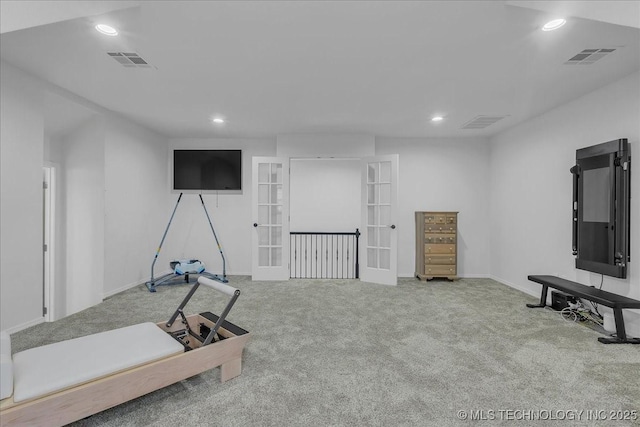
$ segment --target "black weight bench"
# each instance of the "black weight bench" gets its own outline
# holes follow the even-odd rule
[[[599,337],[598,341],[605,344],[616,344],[621,343],[636,344],[640,344],[640,338],[628,338],[626,335],[623,316],[622,309],[640,309],[640,301],[636,300],[582,284],[557,277],[548,275],[529,275],[528,280],[542,284],[542,292],[539,304],[526,304],[528,308],[546,307],[547,293],[549,287],[566,292],[574,296],[592,301],[598,304],[612,308],[613,310],[616,328],[616,337]]]

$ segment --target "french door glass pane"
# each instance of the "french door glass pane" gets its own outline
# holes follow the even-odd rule
[[[269,222],[273,225],[281,225],[282,223],[282,207],[281,205],[277,205],[275,206],[271,206],[271,222]]]
[[[388,249],[380,249],[379,252],[379,268],[382,269],[386,269],[386,270],[390,269],[390,265],[391,251]]]
[[[368,267],[373,268],[378,268],[377,255],[378,250],[374,248],[368,248],[367,251],[367,263]]]
[[[385,204],[389,204],[390,203],[391,195],[391,184],[380,184],[379,195],[379,203]]]
[[[367,225],[378,225],[377,208],[377,206],[368,206],[367,209]]]
[[[372,204],[376,203],[376,185],[374,184],[368,184],[367,187],[367,202],[368,204]]]
[[[388,206],[380,206],[379,209],[379,223],[382,225],[386,225],[390,224],[391,219],[390,214],[391,216],[391,207],[387,205]]]
[[[282,264],[282,248],[280,247],[275,247],[271,249],[271,266],[281,266]]]
[[[271,196],[270,201],[273,205],[274,204],[282,203],[282,185],[280,184],[272,184],[271,187]]]
[[[269,232],[268,227],[258,227],[257,231],[258,233],[258,245],[262,246],[269,245]]]
[[[391,232],[390,228],[386,227],[380,227],[379,230],[379,235],[380,239],[379,243],[379,247],[384,248],[389,248],[391,244]]]
[[[282,164],[271,164],[271,182],[274,183],[282,183]]]
[[[388,183],[391,181],[391,162],[382,162],[378,165],[380,165],[380,174],[379,182]]]
[[[266,267],[270,266],[269,257],[269,248],[267,247],[259,247],[258,250],[258,265],[262,267]]]
[[[267,206],[258,206],[258,223],[261,224],[268,224],[270,223],[269,218],[269,207]]]
[[[276,245],[281,246],[282,244],[282,227],[276,226],[272,226],[271,229],[271,245]]]
[[[268,203],[269,201],[269,185],[264,185],[260,184],[259,186],[258,184],[258,202],[259,204]]]
[[[367,173],[367,182],[369,183],[373,182],[377,182],[377,175],[378,163],[370,163],[368,164]]]
[[[367,246],[372,247],[376,247],[377,245],[377,227],[368,227],[367,230]]]
[[[268,183],[269,181],[269,165],[271,164],[265,163],[260,163],[258,166],[258,182],[261,183]]]

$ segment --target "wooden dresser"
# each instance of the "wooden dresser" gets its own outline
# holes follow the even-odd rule
[[[457,218],[458,212],[415,212],[416,226],[416,277],[422,280],[430,280],[436,277],[442,277],[452,280],[457,279]]]

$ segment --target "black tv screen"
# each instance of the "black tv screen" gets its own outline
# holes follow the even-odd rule
[[[241,150],[174,150],[173,165],[173,190],[242,190]]]

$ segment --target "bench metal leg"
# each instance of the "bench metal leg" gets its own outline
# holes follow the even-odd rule
[[[542,285],[542,292],[540,302],[539,304],[528,304],[527,302],[526,306],[530,308],[541,308],[546,306],[547,296],[548,286],[544,285]]]
[[[613,309],[616,328],[616,337],[599,337],[598,341],[605,344],[618,344],[622,343],[633,344],[640,344],[640,338],[627,338],[626,334],[622,309],[618,308]]]

